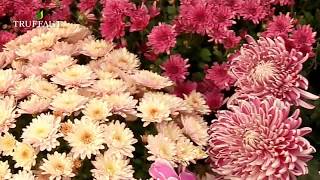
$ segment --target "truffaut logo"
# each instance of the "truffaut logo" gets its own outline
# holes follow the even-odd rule
[[[30,27],[32,28],[44,26],[47,27],[58,27],[60,25],[60,21],[48,21],[42,20],[44,15],[42,10],[41,10],[36,13],[36,20],[28,21],[13,21],[15,27]]]

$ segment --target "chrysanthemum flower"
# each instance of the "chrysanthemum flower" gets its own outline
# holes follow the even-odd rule
[[[71,152],[72,153],[74,158],[81,157],[79,158],[84,159],[86,156],[90,159],[92,155],[96,155],[100,153],[99,150],[106,148],[103,145],[104,141],[103,136],[103,131],[99,125],[97,123],[90,120],[86,118],[82,118],[81,120],[75,120],[74,125],[70,133],[69,133],[64,137],[66,141],[68,141],[69,145],[72,147]]]
[[[225,102],[224,99],[224,94],[216,90],[211,91],[207,92],[204,94],[206,103],[212,111],[218,110]]]
[[[36,180],[36,179],[32,172],[30,171],[22,170],[24,171],[19,170],[18,174],[13,174],[11,180]]]
[[[176,146],[177,146],[176,161],[183,165],[187,166],[191,163],[189,162],[196,163],[196,160],[203,159],[207,157],[207,156],[204,150],[203,151],[201,146],[195,146],[189,139],[185,138],[182,138],[178,140]]]
[[[180,128],[176,122],[172,121],[168,122],[164,122],[158,123],[157,122],[156,127],[158,134],[162,134],[169,138],[171,140],[175,142],[176,141],[179,139],[181,139],[186,138],[183,133],[181,128]]]
[[[8,90],[10,87],[14,86],[16,82],[20,79],[20,75],[17,74],[16,71],[11,70],[13,69],[7,69],[5,70],[1,69],[0,72],[0,94],[5,94]]]
[[[32,166],[34,166],[36,163],[37,152],[36,151],[31,145],[23,143],[18,143],[14,150],[12,157],[12,159],[16,162],[14,166],[16,168],[21,167],[25,170],[30,170]]]
[[[65,86],[68,88],[75,87],[87,87],[93,84],[93,81],[96,77],[92,70],[87,66],[83,65],[74,65],[72,66],[67,68],[58,73],[50,79],[56,84],[57,84]]]
[[[181,117],[181,121],[183,125],[183,129],[182,129],[185,135],[191,138],[192,141],[201,146],[206,146],[209,136],[207,132],[208,130],[208,126],[207,124],[201,116],[193,115],[186,115]]]
[[[173,81],[181,81],[185,79],[188,74],[188,70],[187,68],[191,65],[187,64],[187,58],[186,60],[181,57],[181,55],[177,54],[175,55],[171,55],[168,60],[164,63],[162,64],[162,68],[164,71],[164,75],[168,77]]]
[[[148,145],[146,145],[147,150],[148,148],[148,153],[152,155],[147,158],[150,161],[154,161],[159,158],[164,159],[168,161],[172,164],[176,164],[174,163],[177,150],[175,149],[177,148],[175,142],[164,135],[163,134],[159,134],[154,136],[153,135],[149,135],[147,138]]]
[[[121,155],[108,151],[105,151],[104,154],[96,157],[95,161],[91,161],[94,166],[94,170],[93,168],[91,171],[96,179],[116,179],[129,180],[133,179],[133,174],[134,172],[131,165],[129,165],[130,161],[131,160],[127,159]]]
[[[105,126],[104,131],[104,135],[105,141],[108,147],[108,151],[113,151],[120,154],[128,157],[133,158],[133,154],[132,153],[135,149],[133,145],[133,144],[137,143],[137,141],[134,137],[133,133],[130,129],[125,127],[126,125],[123,123],[118,122],[120,121],[115,121]]]
[[[108,53],[114,48],[114,46],[112,42],[108,42],[104,40],[94,40],[92,37],[91,39],[85,40],[84,41],[81,47],[80,52],[81,53],[92,58],[93,59],[97,59],[97,58],[105,56]]]
[[[167,77],[163,77],[157,74],[150,71],[144,70],[142,70],[135,73],[135,74],[131,76],[134,81],[139,85],[147,87],[153,89],[157,89],[157,90],[173,85],[173,83]]]
[[[130,27],[130,32],[139,31],[141,31],[145,29],[149,23],[151,17],[150,16],[148,13],[148,9],[143,3],[140,8],[136,8],[135,10],[129,12],[130,22],[131,22]]]
[[[289,36],[288,35],[288,34],[293,31],[293,26],[295,22],[295,20],[291,17],[290,17],[289,13],[285,14],[281,14],[278,16],[273,16],[273,18],[267,25],[265,33],[264,31],[263,34],[264,36],[269,37],[277,37],[279,36],[284,38]]]
[[[104,37],[106,40],[111,41],[114,39],[124,36],[125,32],[125,24],[122,19],[121,17],[115,16],[114,17],[110,16],[111,17],[104,17],[101,24],[100,29],[102,37]]]
[[[68,23],[64,21],[60,21],[53,24],[52,23],[52,27],[50,27],[50,31],[54,33],[57,37],[58,39],[62,39],[63,38],[65,42],[72,43],[78,42],[80,40],[84,39],[89,35],[91,34],[90,30],[86,27],[79,24],[76,24]]]
[[[126,72],[131,72],[135,70],[139,67],[140,63],[140,61],[136,55],[132,53],[131,53],[125,48],[121,48],[119,49],[115,49],[109,53],[108,53],[104,59],[107,62],[105,63],[109,63],[113,66],[117,68]]]
[[[262,100],[255,98],[249,101],[240,101],[238,106],[230,106],[230,110],[225,110],[217,112],[217,118],[210,127],[210,138],[209,143],[210,147],[208,151],[210,157],[212,161],[212,170],[229,179],[239,178],[242,179],[295,179],[295,176],[306,175],[308,171],[306,162],[313,157],[309,154],[316,151],[306,139],[302,137],[310,132],[311,128],[306,127],[297,129],[301,124],[302,119],[299,116],[299,108],[290,116],[290,104],[282,101],[271,96],[269,96]]]
[[[41,173],[44,174],[49,175],[49,179],[58,179],[69,178],[75,176],[74,172],[73,174],[72,171],[73,165],[73,161],[71,157],[67,157],[65,153],[59,154],[61,153],[55,152],[53,153],[55,154],[49,154],[47,155],[47,159],[44,159],[44,163],[40,166],[40,169],[44,171],[44,172]]]
[[[40,114],[38,117],[33,119],[31,123],[27,127],[23,129],[22,138],[24,143],[25,142],[31,144],[33,147],[38,148],[42,151],[45,150],[51,151],[54,148],[60,145],[59,140],[58,142],[57,138],[62,137],[62,134],[58,133],[60,126],[60,118],[50,114]]]
[[[47,80],[41,79],[36,79],[29,88],[31,92],[40,97],[52,99],[53,97],[59,93],[59,89],[57,85],[49,82]]]
[[[0,150],[2,153],[2,155],[9,156],[7,155],[12,155],[12,153],[15,147],[17,142],[15,138],[12,134],[8,133],[5,134],[1,136],[0,137]]]
[[[69,90],[63,92],[56,95],[53,99],[51,103],[49,108],[54,111],[58,113],[63,113],[61,114],[69,115],[83,108],[88,99],[85,97],[78,94],[77,90],[73,89],[69,89]]]
[[[122,116],[123,117],[127,117],[127,115],[136,115],[137,113],[137,111],[135,109],[138,102],[138,100],[134,99],[135,98],[128,93],[123,93],[121,94],[114,94],[103,97],[104,100],[108,103],[112,110],[111,110],[113,114],[118,114]]]
[[[176,43],[176,38],[177,34],[175,31],[174,26],[173,26],[166,24],[161,24],[161,23],[157,26],[153,27],[152,31],[151,32],[148,36],[148,43],[147,41],[148,46],[151,46],[155,53],[159,54],[165,52],[169,54],[171,48],[175,47]]]
[[[7,97],[1,98],[0,96],[0,132],[6,132],[10,129],[8,128],[13,128],[16,126],[15,123],[16,120],[14,119],[17,118],[19,116],[15,108],[16,107],[15,100],[13,97]]]
[[[108,116],[112,115],[111,112],[111,108],[107,102],[101,99],[91,99],[86,105],[86,106],[82,111],[83,114],[89,119],[93,121],[106,121]]]
[[[268,9],[265,5],[261,4],[263,3],[262,1],[250,0],[245,0],[247,1],[243,1],[240,6],[242,8],[239,8],[238,13],[246,20],[251,20],[253,23],[257,24],[268,15]]]
[[[8,94],[12,95],[13,96],[18,100],[22,99],[26,97],[32,93],[30,89],[32,84],[35,82],[35,78],[33,77],[31,78],[29,78],[23,79],[15,83],[15,86],[13,86],[8,90]]]
[[[184,95],[188,95],[193,91],[197,89],[197,83],[195,82],[189,81],[186,81],[182,82],[177,82],[175,87],[174,88],[174,94],[179,97],[183,97]]]
[[[187,96],[188,95],[184,95],[185,101],[189,107],[192,112],[198,114],[202,115],[209,114],[210,112],[209,106],[207,105],[204,97],[201,93],[194,91],[193,91]]]
[[[227,89],[227,90],[234,84],[235,80],[231,75],[229,71],[229,64],[228,66],[225,62],[224,64],[214,64],[211,68],[207,70],[206,79],[211,80],[219,89],[224,90],[222,89]]]
[[[141,100],[137,109],[140,113],[138,115],[144,123],[143,127],[148,125],[152,122],[156,122],[159,123],[163,121],[169,121],[173,119],[170,116],[171,111],[170,110],[170,105],[169,107],[167,101],[163,101],[162,99],[158,99],[157,96],[148,95],[147,93]]]
[[[287,52],[284,41],[281,37],[273,40],[268,38],[261,38],[256,42],[252,37],[248,36],[248,40],[249,44],[244,45],[241,49],[239,54],[232,60],[230,68],[236,79],[236,86],[238,87],[236,96],[240,94],[257,96],[262,98],[268,95],[272,95],[292,104],[308,108],[313,108],[313,106],[303,101],[303,99],[318,99],[318,97],[304,90],[308,88],[308,80],[299,74],[302,68],[302,63],[308,59],[308,55],[304,56],[301,52],[298,52],[294,49]]]
[[[53,55],[46,62],[41,65],[41,69],[44,74],[49,75],[54,75],[68,67],[69,67],[75,64],[76,62],[77,61],[70,56],[66,55]]]
[[[111,78],[107,79],[104,79],[98,80],[94,83],[90,89],[90,90],[98,95],[107,95],[124,93],[127,89],[128,88],[126,83],[121,79],[118,79]]]
[[[18,112],[22,114],[30,114],[35,115],[33,114],[38,114],[47,110],[50,104],[51,100],[49,99],[40,97],[36,95],[32,95],[27,99],[25,100],[20,102],[18,106],[19,108]]]
[[[295,47],[298,51],[299,50],[304,53],[309,53],[313,50],[308,51],[310,52],[305,52],[303,51],[306,46],[311,48],[312,50],[312,45],[314,44],[316,40],[315,41],[316,32],[313,32],[312,26],[311,28],[310,25],[301,25],[303,26],[298,26],[298,28],[292,32],[292,35],[290,36],[290,40],[294,45],[294,49]]]
[[[0,179],[7,180],[11,179],[11,174],[12,176],[9,166],[8,161],[0,161]]]

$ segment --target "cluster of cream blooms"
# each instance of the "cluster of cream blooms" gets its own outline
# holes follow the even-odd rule
[[[202,116],[210,112],[202,94],[195,92],[181,99],[169,93],[173,83],[167,78],[146,70],[139,70],[140,60],[125,48],[116,48],[112,43],[102,40],[96,40],[91,34],[88,28],[75,24],[60,22],[59,26],[41,27],[32,30],[7,43],[4,51],[0,53],[0,149],[2,158],[9,160],[0,162],[0,179],[26,180],[41,179],[69,179],[75,177],[83,159],[89,159],[93,165],[92,174],[95,179],[133,179],[134,170],[129,160],[133,157],[134,145],[140,141],[145,143],[149,153],[148,160],[153,161],[159,158],[167,160],[174,166],[186,166],[196,161],[207,157],[204,148],[207,144],[208,138],[208,127]],[[157,130],[157,134],[150,135],[134,133],[126,125],[134,121],[142,121],[144,127],[154,124]]]

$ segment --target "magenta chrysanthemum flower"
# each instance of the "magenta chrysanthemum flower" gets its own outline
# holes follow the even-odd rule
[[[292,33],[291,38],[290,36],[290,41],[292,41],[296,49],[300,49],[301,47],[308,46],[312,47],[312,46],[315,42],[315,40],[316,32],[313,32],[312,27],[311,29],[310,25],[303,25],[301,26],[300,26],[295,30]]]
[[[185,95],[189,95],[192,91],[197,89],[197,83],[195,82],[190,81],[186,81],[184,82],[177,82],[174,90],[174,94],[179,97],[183,97]]]
[[[162,24],[160,23],[159,25],[154,27],[151,32],[148,36],[148,40],[147,45],[152,47],[156,54],[167,52],[169,55],[170,49],[174,47],[176,43],[176,38],[177,34],[175,31],[174,26],[173,26],[166,24]]]
[[[239,106],[231,106],[229,110],[222,110],[217,112],[217,119],[213,121],[209,131],[210,136],[208,153],[211,160],[212,170],[218,173],[228,179],[259,179],[263,180],[270,179],[295,179],[295,176],[303,175],[308,173],[306,162],[312,159],[311,153],[316,151],[303,136],[311,132],[311,128],[305,127],[297,129],[301,124],[301,120],[298,109],[289,117],[290,105],[270,96],[262,100],[255,98],[250,101],[240,101]]]
[[[278,16],[274,16],[272,20],[273,21],[268,22],[267,27],[265,32],[263,32],[263,35],[267,37],[275,37],[279,36],[284,38],[287,37],[288,37],[288,33],[292,32],[295,21],[294,19],[290,17],[289,13],[285,15],[283,14],[282,14]]]
[[[131,24],[130,28],[130,32],[139,31],[141,31],[145,29],[149,23],[151,17],[150,16],[148,13],[148,10],[146,6],[145,5],[141,5],[141,7],[132,11],[129,15],[130,17]]]
[[[320,98],[306,91],[308,87],[308,80],[299,74],[303,66],[302,64],[308,59],[308,55],[304,56],[301,52],[297,52],[294,48],[290,51],[287,50],[283,38],[278,38],[273,40],[268,38],[261,38],[256,42],[252,37],[247,36],[249,44],[245,44],[240,50],[238,56],[234,57],[232,60],[230,68],[236,79],[237,79],[235,84],[238,89],[236,94],[248,94],[262,98],[268,95],[272,95],[289,103],[311,109],[313,106],[305,102],[303,99],[310,99],[314,100]]]
[[[107,40],[109,40],[111,41],[116,38],[120,38],[120,37],[124,36],[125,32],[125,23],[123,22],[121,17],[107,17],[105,18],[104,18],[100,28],[102,36]]]
[[[16,35],[12,33],[5,31],[0,31],[0,51],[1,53],[4,44],[5,44],[16,37]]]
[[[224,64],[215,64],[208,70],[206,75],[206,79],[211,80],[218,88],[222,90],[224,89],[228,89],[234,84],[235,80],[230,74],[229,69],[229,64],[228,66],[225,62]]]
[[[212,111],[218,110],[224,103],[224,97],[223,93],[222,93],[218,91],[209,91],[211,92],[207,92],[204,94],[205,96],[206,103]]]
[[[81,11],[83,12],[88,11],[92,11],[96,4],[97,0],[80,0],[79,4],[77,5],[80,10]]]
[[[183,59],[180,54],[174,54],[176,55],[171,55],[167,61],[163,63],[161,67],[165,71],[164,74],[164,75],[168,77],[173,81],[183,81],[186,77],[188,74],[188,67],[191,65],[187,64],[188,59]]]
[[[250,20],[254,23],[257,24],[268,15],[268,9],[265,4],[264,6],[259,0],[247,0],[242,2],[240,9],[239,7],[238,13],[246,20]]]

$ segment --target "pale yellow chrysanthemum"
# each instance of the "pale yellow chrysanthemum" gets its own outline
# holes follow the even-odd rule
[[[28,44],[30,44],[36,49],[46,49],[52,46],[53,46],[53,45],[57,39],[56,35],[55,34],[51,32],[46,32],[48,33],[43,33],[37,36],[35,36],[31,38],[31,42]]]
[[[0,137],[0,151],[1,151],[3,155],[7,156],[12,155],[12,153],[16,145],[16,141],[17,142],[15,138],[12,134],[8,133],[5,134],[1,136]]]
[[[137,113],[135,109],[137,104],[138,100],[134,99],[129,93],[125,93],[121,94],[114,94],[107,96],[103,97],[104,99],[109,105],[112,109],[112,113],[121,115],[121,116],[126,118],[128,114],[129,115],[136,115]]]
[[[24,143],[18,143],[14,150],[12,157],[14,161],[16,161],[15,165],[13,166],[16,168],[21,167],[25,170],[30,170],[32,166],[33,166],[36,164],[36,160],[37,154],[35,150],[31,145]]]
[[[180,128],[176,122],[172,121],[168,122],[164,122],[158,123],[156,125],[157,130],[159,134],[162,134],[169,138],[171,140],[175,142],[176,141],[179,139],[186,138],[183,133],[181,128]]]
[[[105,141],[110,151],[115,151],[113,152],[119,153],[125,156],[127,156],[133,158],[133,154],[132,153],[135,149],[133,145],[134,144],[138,142],[134,137],[133,133],[130,129],[125,127],[125,123],[121,123],[118,121],[114,121],[116,122],[111,123],[106,126],[105,125],[104,133]]]
[[[78,53],[78,49],[76,44],[70,44],[67,42],[63,41],[59,41],[57,42],[53,45],[52,50],[55,54],[63,55],[67,55],[72,56],[77,54]]]
[[[7,70],[0,69],[0,94],[5,94],[8,90],[10,87],[14,86],[16,82],[20,79],[20,75],[17,74],[16,71],[11,70],[13,69],[5,69]]]
[[[182,138],[178,140],[176,146],[178,147],[177,150],[176,159],[178,163],[184,165],[184,166],[188,166],[190,162],[195,163],[196,163],[196,160],[203,159],[207,157],[206,153],[200,147],[193,145],[193,144],[189,139],[185,138]]]
[[[108,42],[104,40],[95,40],[94,38],[91,38],[84,40],[81,47],[80,52],[81,53],[92,58],[92,59],[96,59],[100,57],[102,57],[109,53],[114,47],[113,43],[112,42]]]
[[[153,135],[149,135],[147,138],[148,145],[146,145],[147,150],[148,148],[148,153],[152,155],[147,158],[149,161],[153,161],[157,159],[158,158],[164,159],[168,161],[173,164],[175,164],[174,161],[176,160],[175,157],[177,152],[176,145],[174,142],[164,135],[163,134],[159,134],[154,136]]]
[[[144,123],[144,127],[148,125],[152,122],[156,122],[159,123],[163,121],[169,121],[173,119],[170,116],[170,107],[163,99],[159,99],[147,93],[141,100],[137,109],[140,113],[138,115]]]
[[[15,126],[15,117],[16,119],[19,115],[17,113],[15,108],[16,106],[14,97],[7,97],[1,98],[0,96],[0,133],[5,132],[6,132],[10,129],[8,128],[14,128]]]
[[[173,82],[169,80],[169,78],[161,76],[157,74],[150,71],[144,70],[140,70],[142,71],[138,71],[133,75],[131,77],[136,84],[153,89],[160,89],[173,85]]]
[[[201,146],[206,146],[208,142],[209,136],[207,130],[208,132],[208,126],[207,124],[201,116],[193,115],[189,115],[187,116],[183,116],[181,117],[181,121],[183,125],[183,130],[184,134],[191,138],[192,141]]]
[[[78,94],[77,90],[73,89],[69,89],[65,91],[61,93],[60,93],[54,97],[52,102],[51,103],[49,108],[57,113],[61,113],[65,115],[69,115],[76,111],[77,111],[83,108],[88,99],[85,97]]]
[[[11,173],[10,168],[8,162],[9,161],[0,161],[0,179],[3,180],[10,180],[11,178]]]
[[[93,81],[96,77],[96,76],[93,72],[88,66],[82,65],[73,65],[69,67],[56,74],[56,75],[51,78],[52,81],[57,84],[65,86],[68,88],[75,87],[87,87],[93,84],[94,81]]]
[[[98,70],[94,70],[95,74],[97,75],[98,79],[102,80],[109,79],[114,79],[118,77],[118,75],[114,73],[105,71],[104,70],[96,69]]]
[[[41,97],[46,98],[52,98],[60,92],[58,86],[54,84],[49,82],[46,80],[38,79],[40,80],[35,81],[30,88],[31,92]]]
[[[25,79],[24,79],[15,83],[15,85],[10,88],[9,89],[8,91],[10,95],[12,95],[18,100],[22,99],[26,97],[31,94],[31,90],[30,89],[35,82],[36,82],[36,78],[32,77],[30,77]]]
[[[115,154],[114,152],[106,151],[104,154],[96,157],[95,161],[92,161],[93,166],[94,164],[94,169],[91,170],[95,179],[98,180],[133,180],[133,173],[134,173],[133,169],[131,165],[129,165],[130,161],[130,159],[126,159],[126,158],[119,154]]]
[[[127,72],[131,72],[135,70],[139,67],[140,63],[140,61],[136,55],[132,53],[131,53],[125,48],[120,48],[112,51],[106,56],[104,60],[108,63],[110,63],[115,67],[122,70]]]
[[[210,113],[210,109],[208,105],[207,105],[205,100],[202,94],[198,92],[194,91],[193,91],[188,95],[184,95],[185,101],[188,105],[189,106],[191,111],[197,114],[203,115],[208,114]]]
[[[54,148],[60,145],[59,140],[58,142],[57,138],[62,137],[62,134],[58,132],[60,127],[60,118],[50,114],[41,114],[36,118],[32,119],[32,122],[25,128],[23,130],[22,136],[23,142],[31,144],[33,147],[38,148],[42,151],[46,150],[50,151]]]
[[[36,178],[31,171],[25,171],[25,170],[23,171],[19,170],[18,174],[13,174],[12,178],[10,179],[13,180],[36,180]]]
[[[108,116],[112,115],[111,112],[111,108],[105,100],[99,99],[94,98],[96,99],[91,99],[86,105],[86,106],[82,111],[83,114],[89,119],[93,121],[106,121]]]
[[[43,98],[36,95],[32,95],[27,99],[25,100],[20,102],[18,106],[19,108],[18,112],[22,114],[37,114],[43,112],[47,110],[50,104],[51,100],[47,98]]]
[[[51,25],[49,29],[52,32],[60,39],[63,38],[65,42],[74,43],[86,37],[91,34],[89,29],[86,27],[79,24],[75,24],[59,21],[57,21],[57,22]]]
[[[99,150],[104,149],[103,142],[104,144],[103,132],[102,128],[98,125],[98,123],[92,121],[86,118],[82,118],[81,120],[75,120],[74,125],[71,132],[66,135],[65,139],[69,144],[72,148],[70,153],[73,153],[74,158],[78,158],[79,156],[82,160],[86,157],[91,158],[91,155],[96,155],[100,153]]]
[[[104,95],[117,94],[125,92],[127,89],[126,83],[122,80],[121,79],[117,79],[109,78],[111,79],[107,79],[97,80],[93,86],[92,87],[92,91],[99,95]]]
[[[43,63],[40,69],[41,69],[44,74],[49,75],[54,75],[68,67],[69,67],[75,64],[76,62],[77,61],[70,56],[66,55],[53,55],[47,62]]]
[[[69,178],[75,176],[74,172],[73,174],[72,171],[73,165],[73,161],[71,157],[67,157],[65,153],[62,153],[54,152],[54,154],[49,154],[47,155],[47,159],[44,159],[44,163],[40,166],[40,169],[44,171],[42,174],[49,175],[49,180],[60,180],[65,178]]]

